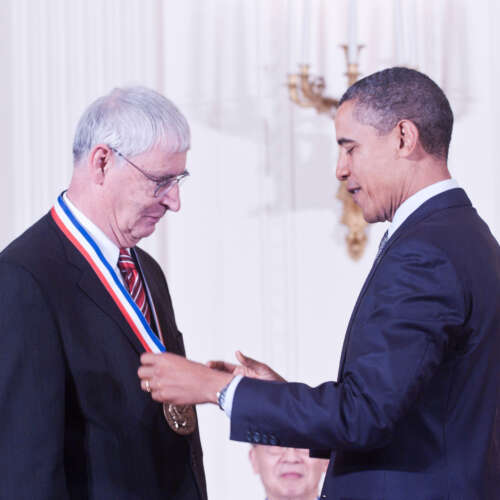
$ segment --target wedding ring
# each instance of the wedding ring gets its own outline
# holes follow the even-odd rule
[[[149,379],[146,379],[145,384],[146,391],[149,393],[151,392],[150,382]]]

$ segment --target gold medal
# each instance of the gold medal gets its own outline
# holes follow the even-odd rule
[[[196,428],[196,415],[194,406],[190,405],[175,405],[167,403],[163,403],[163,409],[164,415],[170,428],[175,432],[181,435],[187,435],[192,433]]]

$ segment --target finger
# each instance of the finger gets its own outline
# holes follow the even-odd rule
[[[163,354],[149,353],[143,353],[140,358],[141,364],[144,365],[155,365],[159,360],[161,355]]]
[[[253,368],[261,364],[257,361],[250,357],[246,356],[238,350],[237,352],[236,350],[236,357],[240,363],[244,366],[251,368]]]
[[[239,363],[243,364],[246,358],[241,351],[237,350],[235,353],[235,356]]]
[[[206,363],[206,364],[209,368],[216,369],[218,370],[223,369],[224,361],[218,360],[211,360]]]
[[[155,368],[150,366],[140,366],[138,370],[138,374],[139,378],[143,380],[152,378],[154,374]]]
[[[150,393],[152,391],[150,379],[142,379],[140,383],[142,391]]]
[[[210,361],[206,364],[209,368],[224,372],[233,373],[237,365],[225,361],[221,361],[219,360],[217,361]]]
[[[169,402],[163,397],[163,393],[161,390],[157,390],[153,391],[152,389],[151,394],[152,399],[156,401],[161,403],[164,402]]]

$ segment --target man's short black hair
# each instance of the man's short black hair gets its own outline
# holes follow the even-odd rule
[[[373,126],[382,134],[387,134],[396,126],[399,121],[405,119],[414,123],[419,131],[420,143],[426,152],[440,159],[447,159],[453,124],[453,114],[449,102],[444,93],[436,83],[423,73],[412,69],[400,67],[394,67],[377,72],[362,79],[354,84],[345,92],[340,101],[340,105],[347,101],[355,100],[354,115],[362,123]]]

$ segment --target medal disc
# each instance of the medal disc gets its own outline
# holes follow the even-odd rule
[[[163,409],[164,415],[170,428],[175,432],[181,435],[187,435],[192,433],[196,428],[196,416],[194,408],[192,405],[175,405],[167,403],[163,403]]]

